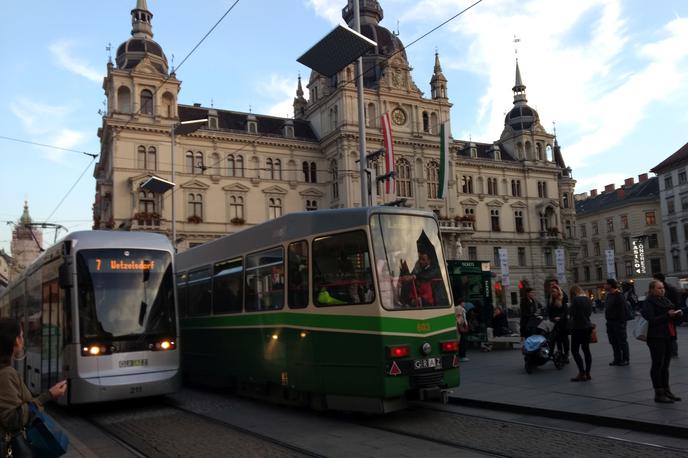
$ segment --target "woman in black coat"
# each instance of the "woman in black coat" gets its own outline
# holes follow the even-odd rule
[[[549,302],[547,308],[547,314],[548,318],[555,326],[556,335],[555,340],[558,351],[563,354],[565,363],[569,363],[569,340],[567,327],[568,315],[568,310],[567,297],[557,284],[552,284]]]
[[[676,335],[676,324],[682,319],[682,311],[666,298],[664,286],[661,281],[655,280],[650,283],[647,298],[643,306],[642,315],[648,322],[647,344],[650,351],[652,364],[650,373],[655,394],[655,402],[664,403],[671,403],[682,399],[672,393],[669,386],[669,367],[672,355],[672,337]]]
[[[590,372],[591,364],[590,340],[593,327],[590,318],[592,311],[592,303],[581,287],[577,285],[573,285],[570,290],[570,296],[572,300],[569,311],[569,328],[571,331],[571,351],[579,371],[578,375],[570,380],[574,382],[591,380]],[[585,361],[585,366],[579,352],[579,348],[582,348]]]

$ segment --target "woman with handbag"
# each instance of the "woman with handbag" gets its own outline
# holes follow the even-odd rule
[[[591,380],[590,372],[592,359],[589,345],[593,328],[590,318],[592,311],[592,303],[581,287],[577,285],[573,285],[570,289],[570,296],[572,300],[569,312],[569,327],[571,335],[571,351],[579,372],[577,376],[570,380],[574,382]],[[578,349],[582,347],[585,363],[584,365]]]
[[[24,358],[24,340],[23,331],[17,319],[0,319],[0,426],[2,445],[2,452],[6,454],[7,448],[11,448],[13,457],[34,456],[24,436],[24,429],[30,421],[29,403],[33,402],[40,408],[47,402],[65,394],[67,386],[65,381],[58,382],[46,392],[37,397],[33,396],[21,380],[19,375],[12,365],[12,360]]]
[[[652,362],[650,374],[655,394],[655,402],[662,403],[672,403],[676,401],[681,401],[681,398],[673,394],[669,387],[669,367],[672,355],[672,337],[676,335],[676,323],[682,319],[682,311],[675,306],[672,302],[665,297],[665,286],[660,280],[654,280],[650,282],[648,294],[643,307],[642,316],[648,321],[648,329],[646,342],[649,348]]]
[[[466,357],[465,338],[466,335],[469,331],[469,327],[467,319],[466,312],[464,305],[464,300],[461,298],[457,298],[455,306],[455,310],[457,326],[457,331],[459,335],[459,355],[460,361],[465,362],[469,361],[469,358]]]
[[[556,334],[555,339],[557,350],[564,355],[564,363],[569,364],[569,351],[570,349],[568,331],[568,299],[564,292],[556,283],[552,283],[551,286],[549,302],[547,308],[548,320],[555,324]]]

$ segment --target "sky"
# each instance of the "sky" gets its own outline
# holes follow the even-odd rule
[[[556,133],[566,163],[573,169],[577,192],[584,192],[643,174],[688,142],[688,0],[484,0],[437,30],[410,44],[475,2],[471,0],[379,0],[384,12],[383,26],[398,32],[406,50],[415,83],[429,98],[435,51],[439,53],[443,71],[448,81],[453,138],[493,143],[504,127],[504,114],[512,108],[515,62],[517,56],[530,107],[537,109],[544,129]],[[57,234],[58,239],[68,231],[90,229],[95,191],[92,157],[82,154],[7,140],[11,138],[95,154],[99,153],[98,131],[105,97],[102,86],[108,59],[108,42],[113,51],[131,35],[130,11],[136,0],[4,2],[0,37],[0,247],[9,252],[12,224],[21,216],[24,200],[28,200],[32,220],[65,226]],[[205,0],[199,3],[180,0],[147,0],[152,16],[154,37],[177,68],[177,78],[183,81],[179,103],[290,117],[299,73],[307,81],[310,70],[295,60],[339,23],[346,0],[240,0],[183,64],[184,59],[236,0]],[[54,240],[55,230],[44,230],[47,245]]]

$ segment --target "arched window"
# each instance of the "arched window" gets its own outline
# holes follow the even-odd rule
[[[244,219],[244,198],[241,196],[230,196],[230,219],[237,218]]]
[[[145,169],[146,167],[146,150],[145,146],[140,146],[138,147],[137,154],[137,167],[140,169]]]
[[[569,200],[568,193],[563,193],[563,208],[568,209],[569,207]]]
[[[305,161],[302,163],[302,167],[304,178],[304,182],[309,182],[310,180],[309,165],[307,161]]]
[[[140,111],[142,114],[146,114],[153,115],[153,95],[150,90],[144,89],[146,90],[141,91],[140,98]]]
[[[488,178],[487,181],[487,194],[490,195],[496,195],[498,194],[497,185],[497,178]]]
[[[332,199],[339,199],[338,184],[338,168],[336,160],[332,160],[330,163],[330,169],[332,180]]]
[[[317,183],[317,173],[316,164],[315,162],[311,162],[310,167],[310,182],[313,183]]]
[[[235,176],[242,177],[244,177],[244,161],[243,156],[237,154],[236,159],[236,172]]]
[[[531,142],[527,141],[525,144],[525,149],[526,159],[531,160],[532,158],[532,147]]]
[[[315,200],[306,200],[306,211],[313,211],[317,210],[318,206],[317,201]]]
[[[117,110],[122,113],[131,113],[131,92],[128,87],[124,86],[118,87],[117,96],[117,102],[118,100]]]
[[[430,121],[429,117],[428,112],[424,111],[422,114],[423,126],[423,131],[427,133],[430,132]]]
[[[230,154],[227,158],[227,175],[231,177],[237,176],[236,175],[236,165],[234,155]]]
[[[194,160],[194,169],[193,173],[196,174],[203,174],[205,170],[203,154],[201,151],[195,153]]]
[[[282,203],[280,198],[269,198],[269,219],[274,219],[280,217],[282,214]]]
[[[146,191],[139,191],[139,202],[138,209],[139,213],[151,214],[156,213],[155,197],[154,193]]]
[[[155,147],[150,146],[148,149],[146,168],[150,170],[155,170],[157,169],[156,165],[157,161],[156,162],[157,156],[157,152]]]
[[[266,167],[268,174],[268,178],[273,179],[275,174],[274,171],[274,167],[273,162],[271,158],[267,158],[266,161]]]
[[[472,194],[473,192],[473,177],[468,175],[464,175],[463,177],[462,175],[462,192],[465,194]]]
[[[279,159],[275,159],[274,163],[275,175],[275,179],[280,180],[282,179],[282,173],[281,164],[281,160]]]
[[[369,105],[368,103],[367,114],[367,126],[373,128],[377,127],[377,117],[375,104],[371,103]]]
[[[165,92],[162,97],[162,116],[169,118],[175,117],[174,104],[174,97],[170,92]]]
[[[430,161],[426,169],[427,187],[427,197],[434,199],[438,198],[439,169],[439,164],[435,161]]]
[[[439,132],[439,127],[437,114],[433,112],[433,113],[430,114],[430,118],[429,133],[435,133]]]
[[[188,197],[188,217],[190,218],[195,217],[201,220],[203,219],[203,196],[199,193],[195,194],[191,192]]]
[[[543,157],[543,153],[542,144],[540,143],[536,143],[536,148],[537,160],[543,161],[541,160],[545,159]]]
[[[191,151],[187,151],[185,155],[185,169],[186,173],[194,173],[194,163],[193,154]]]
[[[396,161],[396,180],[397,196],[402,197],[412,197],[411,176],[411,165],[408,160],[404,159],[400,159]]]

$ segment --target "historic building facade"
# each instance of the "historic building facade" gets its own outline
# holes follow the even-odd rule
[[[293,118],[281,118],[178,103],[180,82],[169,68],[163,49],[153,39],[151,15],[145,0],[138,0],[132,14],[132,37],[118,48],[115,63],[109,63],[103,85],[108,103],[99,134],[102,152],[95,170],[94,227],[172,233],[172,191],[157,194],[140,187],[152,175],[176,182],[175,203],[177,246],[180,250],[276,217],[292,211],[361,206],[359,171],[357,97],[353,63],[331,78],[312,72],[305,89],[298,78]],[[379,44],[363,58],[366,138],[369,150],[381,148],[380,115],[390,114],[395,155],[396,191],[392,196],[384,193],[384,182],[376,185],[375,205],[404,200],[404,205],[435,211],[441,222],[445,252],[449,258],[495,260],[499,248],[507,248],[512,285],[522,279],[537,287],[556,273],[554,253],[557,248],[565,249],[569,282],[577,249],[574,181],[555,138],[540,125],[538,113],[529,106],[517,62],[513,104],[499,139],[489,144],[453,139],[450,146],[449,193],[445,198],[438,198],[440,145],[439,128],[442,123],[451,126],[448,84],[437,55],[427,98],[413,80],[410,65],[399,37],[379,24],[384,13],[378,0],[360,0],[362,33]],[[353,0],[348,0],[342,16],[350,25],[353,21]],[[208,119],[194,131],[179,122]],[[382,176],[384,160],[379,159],[368,166]],[[498,263],[492,270],[499,276]]]
[[[0,262],[0,277],[5,276],[7,281],[12,281],[19,275],[41,254],[43,245],[43,235],[42,230],[33,227],[31,218],[29,212],[28,202],[25,201],[22,214],[15,224],[12,233],[12,238],[10,244],[10,255],[2,251],[0,255],[3,259]]]
[[[665,274],[681,278],[688,277],[688,181],[687,177],[688,169],[688,142],[686,144],[651,170],[658,175],[661,210],[661,219],[665,244],[665,253],[667,264]]]
[[[613,276],[620,281],[632,281],[639,278],[647,278],[658,272],[665,272],[664,244],[660,207],[660,189],[658,177],[648,178],[648,174],[640,174],[637,184],[633,178],[626,179],[624,185],[616,189],[614,184],[607,185],[602,193],[592,190],[589,195],[587,193],[576,195],[576,205],[580,242],[580,262],[573,268],[573,278],[593,297],[600,298],[603,294],[605,280]],[[606,253],[609,250],[613,251],[613,260],[608,264]],[[609,269],[613,264],[613,273]]]

